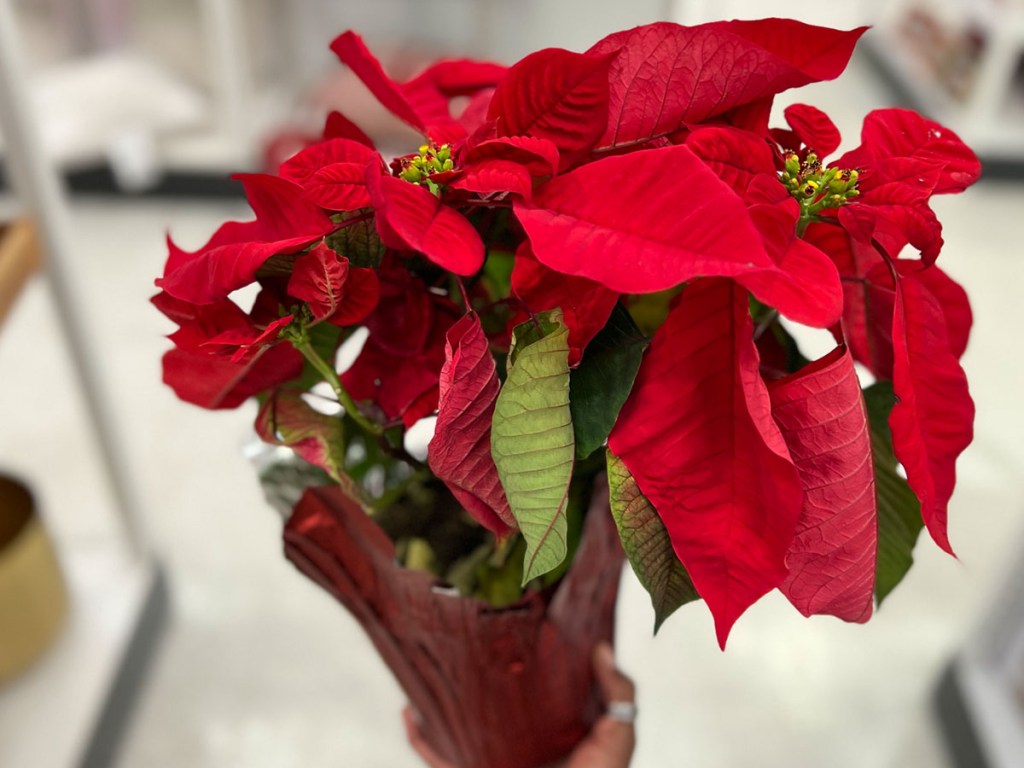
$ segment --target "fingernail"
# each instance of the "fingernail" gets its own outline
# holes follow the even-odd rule
[[[610,644],[603,642],[597,646],[595,654],[597,658],[598,663],[609,668],[615,668],[615,663],[614,652]]]

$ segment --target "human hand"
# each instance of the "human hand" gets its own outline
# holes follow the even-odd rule
[[[613,651],[609,644],[601,643],[595,647],[593,654],[594,673],[608,711],[598,719],[587,738],[578,745],[564,763],[563,768],[628,768],[635,746],[635,729],[633,721],[635,714],[635,687],[632,681],[616,668]],[[431,748],[424,738],[411,708],[406,706],[403,716],[409,743],[430,768],[454,768]]]

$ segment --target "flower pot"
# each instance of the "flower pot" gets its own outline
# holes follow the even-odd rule
[[[601,485],[595,491],[573,565],[555,587],[526,594],[518,603],[499,609],[442,588],[434,577],[398,566],[393,544],[364,510],[337,488],[314,488],[305,493],[285,528],[285,552],[294,565],[336,597],[362,625],[422,719],[422,731],[437,752],[458,768],[539,768],[563,757],[588,733],[602,706],[591,669],[591,652],[596,643],[613,639],[615,605],[623,555],[607,506],[607,489]]]
[[[67,612],[67,592],[51,542],[36,512],[32,496],[23,484],[9,477],[0,476],[0,629],[0,684],[28,667],[48,648],[62,625]]]

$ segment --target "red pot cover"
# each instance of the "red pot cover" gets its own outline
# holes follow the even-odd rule
[[[537,768],[564,757],[589,731],[602,707],[591,669],[591,652],[596,643],[613,639],[615,605],[623,555],[608,509],[607,488],[596,488],[573,566],[556,587],[531,593],[509,608],[495,609],[483,602],[438,590],[436,578],[397,566],[392,542],[357,503],[336,487],[312,488],[305,493],[287,524],[284,535],[286,556],[304,573],[334,595],[360,622],[423,720],[423,732],[438,753],[460,768]]]

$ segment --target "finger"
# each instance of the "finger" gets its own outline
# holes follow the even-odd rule
[[[419,720],[411,707],[404,707],[402,714],[408,741],[413,750],[432,768],[453,768],[450,764],[438,755],[426,741],[420,729]]]
[[[616,668],[612,647],[607,643],[600,643],[595,648],[593,656],[594,671],[605,703],[613,701],[630,702],[635,702],[635,687],[633,681]]]

